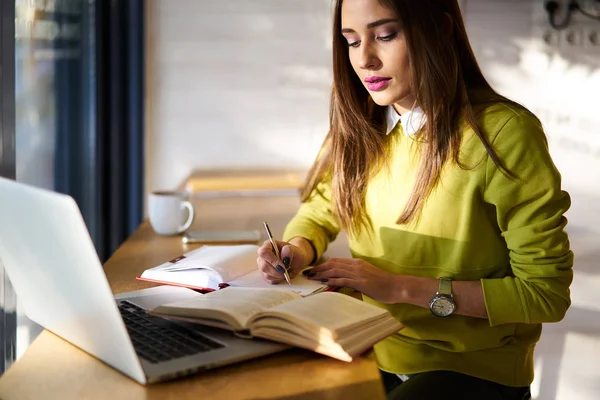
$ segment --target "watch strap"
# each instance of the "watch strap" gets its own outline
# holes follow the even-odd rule
[[[439,288],[438,293],[446,295],[452,295],[452,280],[447,278],[440,278]]]

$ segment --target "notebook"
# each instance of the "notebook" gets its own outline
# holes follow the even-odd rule
[[[329,286],[307,279],[301,272],[291,280],[291,286],[284,282],[274,286],[265,281],[257,268],[256,264],[258,245],[206,245],[152,268],[145,270],[137,279],[163,284],[186,287],[207,293],[228,286],[260,288],[271,288],[275,287],[281,290],[293,292],[302,296],[307,296],[327,290]]]

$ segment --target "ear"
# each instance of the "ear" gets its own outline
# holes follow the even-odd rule
[[[443,26],[444,30],[447,35],[451,35],[453,32],[453,20],[450,14],[446,12],[445,11],[443,18]]]

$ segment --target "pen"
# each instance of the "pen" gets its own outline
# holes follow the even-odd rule
[[[270,241],[274,252],[278,259],[281,260],[280,254],[277,246],[273,238],[272,234],[268,225],[267,222],[263,222],[263,224],[267,233],[268,237]],[[284,270],[283,273],[286,280],[289,285],[291,285],[290,278],[284,266]]]

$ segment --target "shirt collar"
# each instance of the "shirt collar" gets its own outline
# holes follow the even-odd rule
[[[399,122],[400,122],[406,135],[410,137],[423,128],[427,120],[427,118],[420,107],[417,107],[412,110],[401,115],[398,114],[392,105],[387,107],[386,116],[386,135],[389,135]]]

